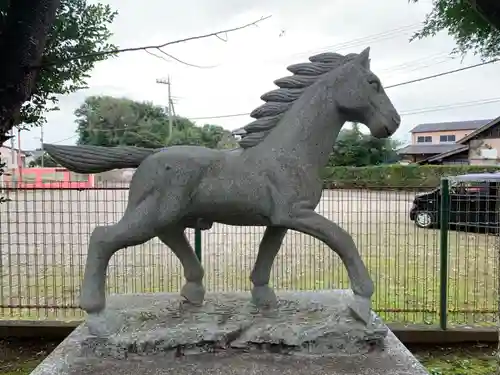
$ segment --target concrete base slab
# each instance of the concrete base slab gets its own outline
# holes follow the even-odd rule
[[[411,375],[429,374],[376,315],[372,313],[372,322],[367,326],[351,317],[348,306],[353,297],[350,291],[335,290],[318,292],[294,292],[278,293],[278,305],[275,309],[259,310],[252,304],[248,293],[227,293],[207,294],[204,306],[186,305],[177,294],[117,295],[109,297],[106,310],[101,314],[91,317],[74,331],[31,375],[88,375],[105,373],[109,375],[168,374],[296,374]]]

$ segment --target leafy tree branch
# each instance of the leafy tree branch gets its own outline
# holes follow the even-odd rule
[[[455,39],[457,47],[450,52],[462,55],[469,53],[480,56],[483,60],[487,60],[500,57],[500,32],[497,28],[493,27],[480,11],[474,6],[475,1],[457,0],[433,0],[433,7],[430,13],[426,15],[422,29],[413,35],[411,40],[421,39],[434,36],[440,32],[445,31]],[[420,0],[409,0],[413,3],[417,3]]]

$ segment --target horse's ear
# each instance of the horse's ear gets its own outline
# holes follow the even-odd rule
[[[356,59],[356,62],[360,65],[367,69],[371,68],[370,67],[370,60],[369,55],[370,51],[370,47],[368,47],[362,51],[358,56]]]

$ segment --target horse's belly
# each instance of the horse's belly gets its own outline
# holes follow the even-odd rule
[[[206,181],[200,186],[191,202],[190,214],[208,221],[232,225],[269,225],[272,212],[273,202],[268,190],[263,183],[244,184],[241,180],[237,182],[229,181],[216,181]]]
[[[217,223],[234,226],[267,226],[271,225],[271,221],[265,217],[259,217],[255,216],[249,217],[243,217],[239,216],[237,217],[226,217],[216,221]]]
[[[269,208],[261,207],[260,205],[248,204],[241,202],[223,202],[213,202],[213,204],[206,204],[193,207],[192,213],[198,218],[208,222],[216,222],[224,224],[244,226],[263,225],[270,225],[270,212]]]

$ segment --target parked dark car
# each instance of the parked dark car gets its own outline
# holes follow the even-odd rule
[[[449,183],[449,195],[450,199],[449,204],[449,224],[458,228],[499,228],[500,224],[500,198],[499,194],[500,180],[500,173],[480,173],[448,177]],[[429,228],[439,226],[441,214],[441,189],[439,187],[429,192],[417,194],[413,201],[413,205],[410,211],[410,218],[418,227],[425,228]]]

